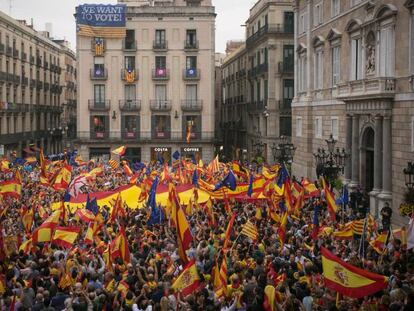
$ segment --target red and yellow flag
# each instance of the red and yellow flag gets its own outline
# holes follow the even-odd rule
[[[61,211],[57,210],[42,223],[38,228],[33,231],[32,238],[34,244],[41,242],[50,242],[52,238],[52,232],[55,227],[59,224],[59,220],[61,215]]]
[[[282,215],[281,220],[280,226],[278,229],[278,233],[281,244],[281,248],[283,248],[286,237],[286,231],[287,217],[288,213],[286,212]]]
[[[250,238],[251,240],[256,241],[258,236],[257,227],[252,223],[251,223],[249,219],[243,226],[241,231],[241,235],[242,234]]]
[[[72,171],[72,167],[69,165],[64,165],[60,170],[55,177],[53,182],[52,182],[54,189],[58,190],[63,189],[63,190],[67,188],[71,181]]]
[[[371,295],[387,287],[388,285],[388,278],[382,275],[377,274],[358,268],[347,263],[338,258],[325,248],[321,246],[322,261],[324,281],[326,287],[348,297],[355,298],[360,298]]]
[[[336,216],[337,210],[338,212],[338,207],[336,203],[334,194],[333,193],[329,188],[324,178],[322,176],[322,183],[325,195],[325,197],[328,209],[330,215],[332,220],[334,221]]]
[[[7,180],[9,181],[4,181],[0,183],[0,195],[2,195],[4,197],[10,196],[11,197],[20,198],[21,194],[21,190],[22,186],[21,183],[16,180]]]
[[[40,152],[39,159],[41,171],[41,177],[46,178],[48,178],[48,175],[46,169],[46,161],[44,155],[43,149],[41,149]]]
[[[110,249],[110,255],[113,260],[118,257],[122,258],[125,263],[129,263],[130,261],[130,253],[129,249],[128,242],[125,231],[123,227],[120,227],[119,233],[118,234],[116,238],[111,242]]]
[[[196,265],[194,260],[191,260],[184,268],[184,269],[172,285],[173,291],[181,293],[185,297],[189,295],[199,288],[200,284],[200,278],[197,271]]]
[[[52,242],[56,245],[66,248],[71,248],[76,240],[78,235],[80,231],[80,227],[56,227],[54,233]]]
[[[30,208],[23,210],[22,217],[22,222],[26,232],[30,232],[31,230],[34,218],[34,213],[33,208]]]
[[[383,253],[385,249],[388,238],[388,232],[385,232],[378,235],[371,241],[369,243],[373,248],[374,250],[380,254],[384,254]]]
[[[227,250],[228,241],[229,241],[231,233],[233,226],[237,213],[235,211],[232,215],[231,219],[227,227],[225,234],[225,238],[223,246],[223,249],[224,251]]]

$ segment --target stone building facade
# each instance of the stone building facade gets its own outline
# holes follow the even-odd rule
[[[379,0],[375,1],[355,0],[350,1],[338,0],[308,0],[295,2],[295,96],[292,106],[292,123],[293,142],[297,148],[293,166],[293,174],[297,176],[316,176],[314,154],[318,148],[326,147],[325,141],[331,134],[338,140],[337,147],[344,147],[349,154],[345,169],[344,179],[354,188],[359,187],[369,193],[371,213],[377,218],[382,207],[387,203],[394,208],[393,223],[401,223],[405,221],[398,214],[397,209],[401,202],[405,189],[403,169],[413,158],[414,144],[414,20],[413,10],[414,0]]]
[[[250,10],[250,14],[246,24],[246,43],[228,56],[223,65],[224,96],[222,102],[225,117],[222,121],[226,123],[224,127],[228,136],[227,152],[231,157],[240,157],[240,150],[246,150],[248,159],[260,157],[273,163],[272,148],[273,144],[277,143],[280,135],[291,137],[291,102],[293,98],[294,84],[293,74],[294,56],[294,46],[293,35],[294,21],[293,12],[290,0],[259,0]],[[261,144],[261,148],[256,147]]]
[[[77,37],[78,73],[77,147],[83,159],[96,158],[109,158],[111,150],[124,144],[127,148],[125,157],[131,161],[150,161],[161,157],[168,162],[176,150],[186,157],[202,158],[208,161],[214,156],[214,107],[215,43],[215,10],[210,0],[168,0],[146,1],[120,0],[117,2],[127,4],[126,19],[126,39],[112,38],[103,38]],[[97,56],[96,43],[103,44],[103,50]],[[186,138],[188,125],[191,124],[191,135],[189,143]]]
[[[63,64],[60,58],[62,54],[62,46],[54,42],[48,37],[48,32],[36,32],[31,25],[27,25],[25,21],[18,21],[0,11],[0,144],[5,155],[8,156],[15,151],[17,157],[25,157],[33,155],[40,148],[44,148],[45,154],[61,152],[63,140],[61,118],[63,110],[61,99],[62,85],[61,73]]]

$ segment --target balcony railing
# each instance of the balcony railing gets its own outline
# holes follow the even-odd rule
[[[197,51],[199,48],[199,41],[197,40],[195,41],[184,41],[184,49],[187,51]]]
[[[288,74],[289,73],[293,73],[294,71],[294,69],[293,62],[285,61],[278,63],[278,72],[280,73],[284,73]]]
[[[164,51],[168,50],[168,42],[166,41],[153,41],[153,50],[156,51]]]
[[[110,100],[100,100],[90,99],[92,100],[88,100],[88,106],[90,111],[109,111],[110,107]]]
[[[202,100],[182,100],[181,103],[181,109],[184,111],[201,111],[203,108],[203,104]]]
[[[170,76],[170,74],[169,69],[161,68],[157,68],[152,70],[152,76],[153,80],[169,80]]]
[[[42,64],[42,59],[39,57],[37,57],[36,60],[36,64],[39,68]]]
[[[27,77],[23,77],[22,75],[21,80],[21,84],[24,86],[28,86],[28,78]]]
[[[195,68],[191,68],[189,69],[184,69],[183,72],[183,79],[186,80],[199,80],[200,78],[200,69]]]
[[[30,56],[30,64],[34,64],[35,62],[35,57],[34,56]]]
[[[13,52],[13,58],[18,59],[19,57],[19,51],[16,49],[14,49]]]
[[[246,47],[250,47],[260,40],[262,37],[268,34],[292,34],[294,33],[290,31],[290,27],[286,27],[282,24],[267,24],[263,26],[246,40]]]
[[[349,81],[346,83],[338,84],[336,87],[336,92],[334,89],[334,95],[336,98],[345,100],[348,98],[370,98],[373,96],[378,97],[382,97],[391,98],[395,96],[395,78],[389,77],[378,77],[380,78],[363,79],[361,80]]]
[[[108,77],[108,73],[106,68],[99,68],[95,69],[90,69],[90,76],[91,80],[106,80]]]
[[[26,61],[27,59],[27,53],[26,53],[22,51],[21,54],[21,59],[22,61]]]
[[[36,83],[36,88],[39,90],[43,88],[43,82],[38,80]]]
[[[6,46],[6,56],[12,57],[13,53],[13,48],[8,46]]]
[[[128,52],[133,52],[137,51],[137,41],[128,41],[124,39],[122,43],[122,47],[123,51]]]
[[[133,100],[125,99],[123,100],[119,100],[119,107],[120,111],[129,112],[136,111],[140,111],[141,107],[141,101],[139,100]]]
[[[282,99],[284,100],[280,100],[276,103],[278,103],[279,109],[280,114],[285,115],[291,115],[292,111],[291,109],[291,105],[292,99]]]
[[[121,78],[122,80],[127,82],[128,83],[132,83],[138,80],[139,75],[138,74],[138,69],[121,69]]]
[[[89,131],[77,132],[77,139],[84,141],[105,139],[111,141],[117,142],[121,142],[125,139],[131,139],[129,140],[137,139],[141,142],[150,142],[154,140],[160,140],[169,139],[175,142],[185,142],[186,138],[186,131],[171,131],[170,129],[160,130],[155,130],[144,132],[138,131],[134,132],[130,132],[130,137],[126,137],[128,131],[111,131],[103,129],[99,131],[93,130]],[[193,141],[210,142],[215,139],[215,132],[195,131],[192,135]]]
[[[170,111],[172,107],[172,101],[170,100],[162,100],[156,99],[154,100],[150,100],[150,109],[153,111]]]
[[[0,55],[3,55],[5,52],[5,45],[1,43],[0,44]]]

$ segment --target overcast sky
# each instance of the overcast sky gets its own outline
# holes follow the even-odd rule
[[[53,24],[52,35],[56,38],[65,38],[70,41],[73,49],[75,46],[75,23],[73,15],[75,11],[75,6],[82,3],[116,3],[116,0],[0,0],[0,10],[10,15],[10,1],[12,2],[11,13],[12,17],[18,19],[25,19],[30,23],[31,18],[33,18],[36,30],[45,30],[45,23],[49,22]],[[249,9],[257,0],[213,0],[213,4],[215,5],[217,14],[216,27],[216,51],[224,53],[226,41],[233,39],[243,39],[245,29],[239,25],[244,24],[248,16]]]

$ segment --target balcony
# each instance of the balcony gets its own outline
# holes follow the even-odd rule
[[[90,69],[90,79],[93,80],[107,80],[108,76],[108,73],[106,68],[98,68],[94,69]]]
[[[102,38],[98,39],[92,39],[91,42],[91,50],[94,54],[96,56],[103,56],[106,50],[106,40]]]
[[[34,79],[30,79],[30,88],[34,88],[36,85],[36,80]]]
[[[36,83],[36,87],[38,91],[39,90],[43,88],[43,82],[38,80]]]
[[[6,46],[6,56],[12,57],[13,53],[13,51],[12,47]]]
[[[20,84],[21,80],[21,77],[18,75],[13,75],[12,80],[13,83],[17,85]]]
[[[19,51],[17,49],[13,49],[13,58],[18,59],[19,57]]]
[[[50,87],[50,84],[47,82],[45,82],[44,85],[44,89],[45,91],[49,91]]]
[[[32,64],[32,66],[35,62],[35,57],[34,56],[30,56],[30,64]]]
[[[293,74],[294,71],[293,58],[292,61],[287,61],[279,62],[278,65],[278,72],[281,74]]]
[[[266,100],[262,100],[258,101],[255,101],[247,104],[247,111],[250,113],[260,113],[264,111],[265,109],[265,104]]]
[[[153,80],[169,80],[170,76],[170,74],[169,69],[161,68],[157,68],[152,70],[152,76]]]
[[[3,55],[5,52],[5,45],[0,43],[0,55]]]
[[[162,100],[156,99],[154,100],[150,100],[150,109],[153,111],[170,111],[172,107],[172,101],[170,100]]]
[[[109,111],[110,109],[110,100],[98,100],[90,99],[92,100],[88,100],[88,107],[90,111]]]
[[[133,100],[125,99],[123,100],[119,100],[119,107],[120,111],[125,112],[135,112],[140,111],[141,107],[141,101],[139,100]]]
[[[28,82],[29,82],[27,77],[23,77],[22,75],[21,80],[22,87],[23,86],[28,86]]]
[[[183,72],[183,79],[186,80],[199,80],[200,78],[200,69],[195,68],[191,68],[189,69],[184,69]]]
[[[246,44],[247,48],[251,47],[254,45],[262,38],[266,35],[271,34],[288,34],[292,35],[293,33],[290,28],[291,27],[286,27],[282,24],[268,24],[263,26],[246,40]]]
[[[41,67],[42,65],[42,59],[40,57],[36,57],[36,66]]]
[[[126,82],[129,83],[133,83],[138,80],[139,75],[138,74],[138,69],[121,69],[121,79]]]
[[[78,102],[74,99],[69,99],[67,102],[67,106],[72,108],[76,108],[76,103]]]
[[[202,111],[203,107],[203,103],[202,100],[182,100],[181,103],[181,107],[182,111]]]
[[[187,51],[198,51],[199,49],[199,41],[197,40],[195,41],[185,41],[184,44],[184,50]]]
[[[27,61],[27,53],[23,52],[21,54],[21,60],[23,61]]]
[[[124,39],[122,43],[122,50],[125,52],[136,52],[137,50],[137,42],[136,40],[132,41],[128,41]]]
[[[334,97],[341,100],[345,101],[350,100],[382,98],[394,98],[395,94],[395,78],[387,77],[377,77],[375,78],[350,81],[346,83],[339,84],[334,88],[333,92]]]
[[[167,51],[168,49],[168,42],[166,41],[153,41],[153,50],[156,51],[160,52]]]
[[[277,101],[277,106],[279,107],[279,111],[281,115],[288,116],[290,116],[292,112],[291,107],[291,105],[292,99],[285,98],[285,99]]]
[[[47,70],[49,69],[49,63],[46,61],[44,61],[44,69]]]

